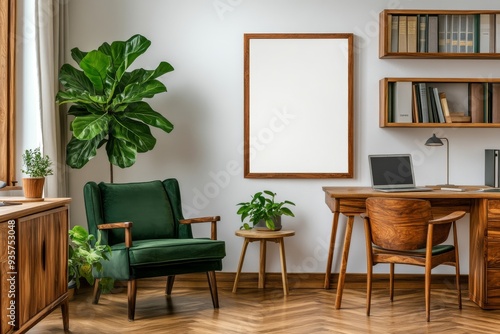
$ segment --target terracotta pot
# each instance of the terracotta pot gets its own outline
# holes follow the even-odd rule
[[[42,198],[45,178],[44,177],[41,177],[37,178],[24,178],[22,179],[23,183],[23,188],[24,196],[27,198]]]

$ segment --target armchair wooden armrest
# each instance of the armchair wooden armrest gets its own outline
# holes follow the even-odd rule
[[[210,222],[211,224],[211,239],[213,240],[217,240],[217,227],[216,222],[220,220],[220,216],[209,216],[207,217],[200,217],[187,219],[179,220],[180,225],[181,224],[188,224],[201,223],[205,223]]]
[[[105,230],[109,229],[124,228],[125,230],[125,243],[127,248],[131,247],[132,245],[132,229],[133,223],[131,222],[116,222],[118,223],[113,223],[101,224],[96,227],[100,230]]]
[[[430,219],[429,224],[444,224],[456,221],[456,220],[460,219],[465,216],[466,212],[464,211],[455,211],[445,216],[431,220]]]

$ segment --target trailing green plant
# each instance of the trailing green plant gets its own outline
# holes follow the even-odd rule
[[[249,223],[243,223],[240,229],[250,229],[262,220],[265,221],[266,227],[274,231],[275,225],[273,219],[275,217],[285,215],[295,217],[294,213],[285,205],[296,205],[292,202],[287,200],[280,202],[275,202],[276,193],[266,190],[257,192],[257,193],[252,196],[252,200],[248,202],[241,202],[236,205],[241,207],[237,210],[237,214],[241,215],[241,222],[243,222],[247,217],[252,225],[251,227]]]
[[[53,175],[53,170],[51,170],[52,162],[48,155],[43,155],[41,152],[39,147],[33,149],[26,149],[22,156],[23,166],[22,172],[30,177],[36,178],[39,177],[45,177],[49,175]]]
[[[94,235],[88,233],[86,229],[81,226],[77,225],[68,231],[71,242],[69,246],[68,272],[69,276],[69,280],[74,279],[78,289],[80,286],[80,278],[84,278],[93,287],[95,279],[94,280],[93,270],[100,272],[104,270],[100,261],[108,260],[111,255],[111,250],[110,245],[101,245],[101,234],[99,231],[97,241]],[[111,278],[103,278],[99,281],[103,293],[111,291],[115,281]]]
[[[107,154],[110,164],[124,168],[132,166],[135,162],[137,153],[143,153],[153,149],[157,139],[151,134],[150,125],[169,133],[173,130],[173,124],[162,115],[152,109],[150,105],[142,100],[167,91],[166,86],[156,78],[174,70],[170,64],[163,61],[154,70],[136,69],[130,72],[126,71],[133,62],[149,48],[151,42],[142,35],[136,34],[126,41],[115,41],[110,44],[105,42],[95,50],[84,52],[77,48],[71,49],[71,56],[80,69],[68,64],[62,66],[59,73],[59,80],[63,88],[56,94],[56,102],[60,104],[72,104],[67,113],[75,117],[69,125],[73,135],[66,148],[67,157],[66,162],[71,168],[81,168],[97,154],[97,149],[105,144]]]

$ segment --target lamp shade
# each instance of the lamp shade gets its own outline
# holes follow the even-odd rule
[[[427,146],[440,146],[444,145],[444,144],[440,138],[436,137],[436,136],[434,133],[433,136],[428,139],[425,144]]]

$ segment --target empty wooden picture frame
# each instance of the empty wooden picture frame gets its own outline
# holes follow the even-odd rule
[[[244,178],[353,178],[353,33],[303,33],[297,34],[253,33],[244,35]]]

